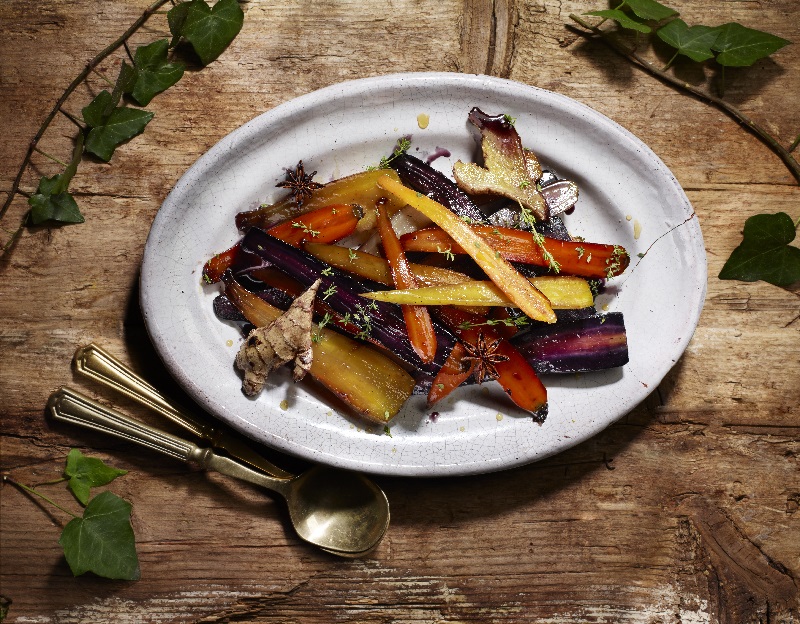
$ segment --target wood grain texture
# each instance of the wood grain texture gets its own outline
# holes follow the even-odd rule
[[[210,67],[193,72],[150,104],[156,115],[146,132],[120,149],[110,165],[84,161],[72,185],[88,222],[82,226],[26,230],[10,255],[0,260],[0,431],[0,471],[25,484],[57,479],[72,445],[131,471],[112,488],[132,503],[143,579],[133,584],[71,575],[56,540],[67,518],[6,484],[0,491],[0,595],[11,602],[7,622],[465,622],[786,623],[800,620],[800,298],[797,291],[716,279],[751,213],[783,211],[800,218],[800,189],[776,156],[724,114],[637,71],[598,42],[586,40],[567,27],[569,13],[581,13],[603,4],[565,0],[394,0],[390,2],[255,0],[243,4],[246,25],[232,46]],[[662,158],[686,190],[702,226],[709,262],[708,296],[698,329],[684,356],[644,403],[593,439],[550,459],[517,470],[465,479],[379,479],[392,504],[392,527],[378,550],[363,560],[341,561],[305,546],[287,530],[284,506],[257,490],[47,420],[43,409],[50,391],[71,384],[142,419],[156,422],[141,409],[74,378],[68,363],[76,347],[96,339],[154,383],[181,399],[148,340],[138,308],[137,279],[147,232],[161,202],[184,171],[226,133],[283,101],[342,80],[402,71],[451,71],[488,73],[553,90],[590,105],[632,131]],[[63,89],[91,57],[121,33],[148,6],[146,1],[44,0],[36,5],[9,0],[0,3],[0,115],[5,130],[0,151],[0,188],[8,190],[31,137]],[[688,23],[738,21],[797,42],[750,70],[729,71],[727,97],[788,145],[800,130],[800,23],[794,1],[750,2],[672,1]],[[66,158],[75,127],[60,117],[40,147]],[[74,114],[106,84],[94,74],[66,105]],[[58,173],[58,166],[38,155],[22,186],[31,191],[40,175]],[[166,35],[163,19],[154,18],[132,43],[147,42]],[[699,83],[704,76],[683,62],[674,70],[688,82]],[[13,227],[26,207],[20,196],[2,226]],[[113,80],[123,55],[115,55],[99,71]],[[284,466],[298,470],[303,462],[265,451]],[[72,504],[65,489],[47,489],[59,502]]]

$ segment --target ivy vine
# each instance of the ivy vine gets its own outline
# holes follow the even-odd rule
[[[84,222],[84,218],[69,186],[83,158],[88,154],[104,162],[110,161],[117,147],[141,133],[155,114],[144,109],[155,96],[177,83],[183,76],[186,65],[181,59],[188,47],[203,67],[216,60],[238,34],[243,26],[244,14],[237,0],[219,0],[212,6],[204,0],[188,0],[176,4],[165,14],[171,39],[161,39],[139,47],[132,53],[127,42],[159,9],[172,0],[156,0],[120,37],[95,56],[65,89],[31,141],[7,197],[0,210],[1,222],[17,195],[27,195],[29,207],[15,230],[6,230],[9,236],[2,246],[2,254],[7,255],[26,226],[55,223],[72,224]],[[82,108],[80,118],[65,110],[65,103],[72,94],[105,59],[124,46],[129,60],[122,62],[117,80]],[[69,118],[78,128],[71,159],[66,163],[42,151],[37,145],[59,113]],[[27,193],[21,189],[21,182],[36,151],[65,167],[61,173],[40,179],[34,193]]]
[[[677,11],[654,0],[624,0],[613,8],[586,12],[584,16],[601,18],[593,23],[578,15],[570,14],[570,19],[579,26],[578,32],[585,36],[598,39],[635,65],[680,91],[686,92],[720,109],[760,139],[782,160],[796,180],[800,183],[800,164],[793,154],[800,143],[800,135],[786,147],[762,126],[724,99],[726,67],[748,67],[791,43],[780,37],[733,22],[715,26],[699,24],[689,25],[678,17]],[[752,281],[760,280],[785,287],[800,281],[800,249],[792,245],[800,220],[793,220],[786,212],[773,215],[753,215],[745,224],[742,244],[735,249],[719,274],[719,278]],[[696,63],[713,63],[720,69],[716,83],[703,88],[688,84],[669,71],[678,56],[683,56]],[[673,49],[672,57],[661,68],[638,52],[642,39],[651,44],[655,37]],[[626,31],[636,33],[633,38],[624,36]],[[607,21],[614,23],[616,27],[603,27]]]

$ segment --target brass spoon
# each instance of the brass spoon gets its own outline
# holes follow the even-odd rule
[[[389,507],[385,494],[371,481],[357,473],[317,466],[291,479],[279,479],[257,471],[226,457],[218,455],[209,448],[202,448],[188,441],[135,420],[102,405],[69,388],[63,388],[51,395],[47,407],[55,419],[113,435],[187,462],[194,462],[205,468],[264,487],[283,496],[287,503],[291,521],[297,533],[301,538],[334,554],[345,556],[360,556],[376,546],[386,532],[389,522]]]

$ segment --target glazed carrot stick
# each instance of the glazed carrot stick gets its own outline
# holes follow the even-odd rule
[[[303,242],[311,240],[322,243],[332,243],[349,235],[355,230],[359,220],[363,214],[360,207],[346,204],[330,204],[286,220],[274,226],[268,230],[269,234],[286,242],[296,247],[300,247]]]
[[[468,248],[467,252],[493,282],[526,314],[533,319],[551,323],[556,322],[556,316],[548,300],[524,277],[507,262],[461,219],[443,205],[386,176],[378,178],[378,185],[419,211],[445,230],[463,248]]]
[[[460,340],[492,362],[497,374],[496,379],[515,404],[521,408],[537,414],[543,420],[543,410],[547,403],[547,390],[534,370],[523,356],[491,326],[486,325],[483,318],[453,307],[442,307],[437,312],[437,316],[457,334]]]
[[[427,401],[428,405],[430,406],[449,395],[452,391],[473,375],[475,367],[475,362],[463,359],[467,352],[462,343],[456,343],[444,364],[435,377],[428,394]]]
[[[311,240],[320,243],[332,243],[352,234],[362,216],[361,207],[344,204],[330,204],[283,221],[269,229],[268,233],[296,247],[300,247],[305,242]],[[231,267],[239,251],[239,242],[230,248],[212,257],[205,263],[202,275],[205,282],[210,284],[218,282],[225,270]]]
[[[509,228],[480,225],[472,225],[472,230],[481,236],[491,248],[499,253],[505,260],[545,267],[557,268],[559,273],[591,278],[610,278],[622,273],[629,266],[630,258],[625,249],[619,246],[578,241],[565,241],[541,236],[538,243],[531,232]],[[454,254],[468,253],[450,237],[442,228],[427,228],[401,236],[401,243],[406,251],[436,252],[444,249]]]
[[[396,288],[417,288],[419,284],[406,259],[403,250],[391,224],[388,213],[385,206],[381,204],[377,208],[377,224],[385,254],[390,267],[393,282]],[[405,321],[409,339],[414,350],[424,363],[432,362],[436,354],[437,340],[427,307],[418,305],[400,305]]]

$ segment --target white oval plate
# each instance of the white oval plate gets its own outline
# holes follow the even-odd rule
[[[148,331],[160,356],[179,383],[208,412],[260,442],[310,460],[373,473],[415,476],[465,475],[499,470],[542,459],[589,438],[631,410],[654,389],[682,354],[696,326],[706,292],[706,261],[701,231],[690,204],[671,172],[647,146],[614,122],[582,104],[552,92],[492,77],[444,73],[397,74],[341,83],[293,100],[261,115],[228,135],[198,160],[178,182],[158,212],[147,241],[141,275],[141,303]],[[513,407],[496,384],[460,389],[431,414],[422,397],[414,397],[391,423],[390,435],[348,414],[311,380],[294,385],[282,371],[256,400],[244,397],[232,362],[242,338],[234,327],[215,319],[211,304],[219,289],[201,284],[201,268],[206,259],[238,241],[234,215],[280,195],[274,185],[285,178],[285,170],[302,159],[308,172],[318,170],[316,181],[325,181],[376,165],[404,134],[412,137],[411,153],[423,157],[441,147],[452,154],[433,161],[435,167],[449,174],[456,159],[473,159],[477,148],[466,118],[473,105],[491,114],[506,113],[513,117],[524,144],[535,151],[543,163],[580,186],[577,210],[566,218],[571,232],[592,241],[624,245],[633,258],[632,266],[611,284],[599,305],[625,314],[631,362],[622,369],[583,375],[551,375],[543,378],[549,392],[549,415],[543,426]],[[430,116],[426,130],[417,125],[420,113]]]

